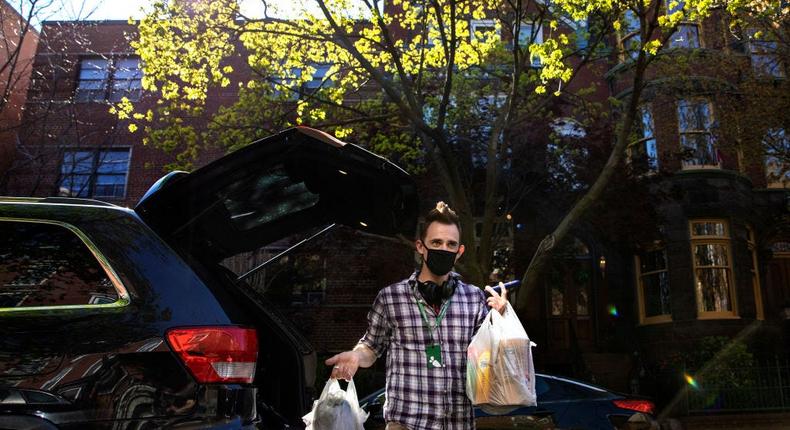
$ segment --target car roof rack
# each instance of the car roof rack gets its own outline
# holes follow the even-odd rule
[[[101,206],[112,207],[116,207],[116,205],[106,202],[98,200],[82,198],[60,197],[45,197],[38,201],[41,203],[50,203],[65,204],[82,205]]]

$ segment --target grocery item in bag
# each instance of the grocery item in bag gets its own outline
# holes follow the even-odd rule
[[[303,417],[307,430],[363,430],[363,424],[367,418],[368,414],[360,408],[353,380],[349,381],[347,390],[342,390],[337,379],[331,378],[327,382],[321,395],[314,403],[312,411]]]
[[[535,344],[531,342],[509,302],[503,316],[492,310],[469,345],[467,352],[467,395],[475,406],[480,406],[485,412],[495,414],[504,414],[519,407],[536,405],[535,375],[531,349]]]

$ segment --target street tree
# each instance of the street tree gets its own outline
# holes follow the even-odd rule
[[[522,138],[525,124],[548,120],[557,110],[559,89],[568,87],[583,67],[605,59],[606,52],[596,49],[612,30],[609,16],[588,12],[599,19],[585,30],[585,47],[579,48],[577,34],[566,26],[571,17],[563,10],[538,1],[453,0],[439,1],[320,0],[294,4],[297,18],[287,19],[269,15],[255,19],[243,16],[235,0],[208,2],[155,1],[148,16],[139,23],[139,39],[133,42],[145,65],[144,87],[161,95],[156,108],[139,112],[131,102],[117,105],[118,116],[136,121],[144,127],[146,142],[177,152],[181,162],[188,162],[199,153],[200,141],[218,142],[229,150],[289,125],[308,124],[329,130],[338,137],[362,143],[394,159],[414,172],[429,172],[465,225],[481,227],[464,229],[462,240],[469,245],[461,269],[474,283],[488,280],[502,219],[520,202],[532,182],[516,176],[517,155],[528,143]],[[230,106],[212,106],[212,95],[218,91],[235,91],[239,100]],[[251,77],[240,80],[239,67],[249,68]],[[190,120],[211,113],[211,120],[204,124]],[[554,35],[542,42],[544,33]]]
[[[523,277],[526,294],[519,294],[517,306],[524,309],[553,252],[610,188],[612,179],[625,171],[624,158],[635,143],[635,125],[649,71],[671,56],[668,42],[684,22],[704,20],[715,5],[710,0],[664,1],[629,0],[617,1],[560,0],[549,3],[530,1],[466,0],[376,1],[317,0],[298,7],[294,20],[265,15],[262,19],[245,18],[234,0],[210,2],[155,1],[150,14],[139,23],[140,38],[133,43],[145,64],[144,88],[161,93],[157,108],[138,113],[131,102],[117,105],[118,115],[138,121],[145,129],[147,142],[180,152],[182,162],[198,154],[199,142],[211,135],[229,149],[286,125],[305,123],[327,128],[337,136],[367,143],[376,151],[394,154],[418,169],[429,169],[458,211],[464,225],[474,226],[481,219],[479,235],[472,229],[464,229],[462,240],[471,244],[463,270],[473,282],[484,282],[490,272],[498,219],[523,197],[525,186],[505,201],[503,181],[523,142],[524,127],[568,111],[568,100],[585,99],[586,90],[571,83],[585,67],[616,57],[627,59],[620,73],[629,96],[610,100],[599,108],[608,111],[613,137],[604,162],[590,180],[573,188],[576,197],[555,228],[540,243]],[[234,58],[252,71],[252,77],[238,83],[238,102],[229,107],[211,107],[209,94],[217,87],[228,87],[235,76]],[[469,153],[478,164],[480,175],[465,171]],[[215,113],[206,125],[189,121],[213,109]],[[611,43],[616,33],[622,34],[621,43]],[[732,8],[733,18],[742,13]],[[569,106],[584,107],[587,101]],[[482,127],[468,127],[477,121]]]

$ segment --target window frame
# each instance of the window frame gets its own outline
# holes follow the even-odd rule
[[[116,291],[118,298],[115,302],[102,304],[58,305],[18,307],[10,308],[0,307],[0,317],[7,315],[32,314],[69,312],[77,309],[84,310],[113,310],[127,307],[131,302],[130,295],[117,273],[108,260],[88,236],[75,226],[66,222],[33,218],[0,217],[0,222],[17,222],[53,225],[64,228],[77,236],[96,260],[107,276]]]
[[[646,314],[644,285],[643,281],[645,277],[665,272],[669,277],[669,266],[668,255],[665,244],[657,246],[653,246],[642,250],[642,252],[648,252],[663,251],[665,260],[665,267],[660,270],[655,270],[643,273],[641,270],[641,257],[639,253],[634,255],[634,259],[636,280],[638,303],[639,324],[644,325],[665,323],[673,321],[671,310],[669,314],[665,314],[648,317]],[[670,284],[670,301],[671,299],[671,282]]]
[[[117,201],[126,199],[128,194],[129,174],[132,157],[132,146],[119,146],[117,147],[92,147],[88,148],[68,147],[64,147],[61,158],[60,171],[60,176],[58,184],[58,192],[60,193],[61,186],[66,178],[70,176],[73,177],[78,175],[63,173],[63,167],[65,164],[65,157],[67,153],[88,152],[92,154],[91,160],[92,164],[90,174],[78,176],[88,176],[88,195],[82,198],[91,198]],[[128,153],[126,170],[124,174],[124,182],[123,195],[119,197],[114,196],[98,195],[95,193],[98,175],[100,177],[99,168],[101,164],[99,155],[103,152],[124,152]],[[120,176],[120,174],[104,174],[106,175]]]
[[[702,27],[698,21],[682,20],[677,26],[675,30],[670,37],[668,41],[669,43],[668,47],[672,49],[698,49],[703,48],[703,39],[701,32]],[[692,46],[680,45],[676,43],[673,37],[681,27],[692,27],[696,28],[696,46]],[[669,7],[671,0],[665,0],[665,6],[668,16],[684,8],[685,4],[685,0],[676,0],[679,2],[674,9]]]
[[[470,42],[479,41],[475,34],[477,30],[476,31],[476,27],[490,27],[494,29],[494,33],[501,39],[501,29],[497,28],[496,21],[495,19],[473,19],[469,21],[469,26]]]
[[[763,162],[763,166],[765,171],[766,185],[767,188],[777,188],[781,189],[790,187],[790,170],[786,171],[783,175],[778,175],[774,173],[777,171],[776,167],[772,167],[771,164],[779,164],[779,174],[783,168],[782,161],[776,155],[778,151],[774,148],[767,146],[766,139],[774,139],[783,141],[782,146],[786,147],[789,155],[790,153],[790,138],[784,128],[780,127],[768,129],[763,138],[762,144],[765,149],[765,154]]]
[[[638,40],[640,48],[641,50],[641,22],[639,22],[639,18],[634,11],[629,9],[624,12],[623,17],[623,22],[629,22],[626,18],[629,13],[633,14],[633,18],[637,21],[637,25],[636,30],[625,33],[619,33],[620,45],[622,50],[621,61],[622,62],[636,61],[640,50],[633,51],[627,50],[627,43],[634,40]]]
[[[706,98],[681,98],[677,100],[676,114],[678,123],[677,127],[678,135],[678,143],[681,150],[692,148],[683,144],[683,137],[687,135],[691,136],[706,135],[711,146],[714,153],[712,154],[716,160],[716,164],[690,164],[685,160],[681,160],[682,170],[713,169],[722,169],[721,161],[713,130],[713,125],[715,122],[715,116],[712,102]],[[692,129],[682,130],[683,118],[681,114],[681,106],[684,102],[692,106],[698,103],[705,103],[708,108],[709,117],[707,119],[708,124],[708,129]]]
[[[543,43],[543,27],[535,21],[522,21],[517,23],[519,32],[519,40],[516,41],[520,49],[525,48],[527,49],[527,55],[529,52],[529,46],[533,44],[539,44]],[[530,58],[530,67],[535,68],[543,67],[539,57],[534,56]],[[526,38],[522,40],[522,35],[528,34]],[[532,41],[532,35],[534,31],[535,37]],[[515,36],[515,24],[513,35]],[[535,28],[537,24],[537,30]],[[524,30],[530,30],[527,32]]]
[[[757,243],[755,229],[750,225],[746,225],[747,233],[747,248],[751,254],[752,264],[750,270],[752,277],[752,284],[755,298],[756,320],[765,320],[764,310],[759,269],[759,261],[757,253]]]
[[[728,220],[719,218],[700,218],[698,219],[689,219],[688,222],[690,243],[692,278],[698,319],[739,319],[736,286],[736,282],[733,267],[733,259],[730,228]],[[703,309],[702,290],[697,288],[697,284],[700,282],[697,276],[697,268],[704,269],[724,269],[727,277],[728,285],[728,296],[731,308],[729,311],[706,311]],[[695,256],[695,247],[699,245],[709,245],[711,244],[724,246],[727,256],[727,266],[702,266],[698,267]],[[695,235],[693,228],[696,223],[721,223],[724,228],[724,232],[722,236],[712,235]]]
[[[647,162],[648,170],[645,174],[655,174],[660,170],[661,166],[657,142],[655,135],[655,121],[651,105],[646,103],[638,107],[638,118],[636,118],[638,128],[637,132],[640,137],[631,145],[627,148],[628,161],[631,163],[638,161],[643,157]],[[652,140],[652,145],[655,152],[655,158],[651,157],[647,148],[647,144]],[[645,118],[649,116],[649,130],[645,130]]]
[[[783,79],[787,77],[786,73],[785,66],[778,52],[778,41],[759,39],[755,39],[754,35],[759,31],[753,28],[746,31],[747,42],[747,46],[753,73],[759,78],[770,79]],[[773,59],[775,65],[770,71],[763,65],[771,63],[755,62],[755,57],[762,58]],[[766,46],[774,45],[771,47],[766,48]]]
[[[311,75],[309,80],[304,81],[302,88],[302,93],[311,94],[324,89],[332,87],[333,82],[329,74],[329,72],[334,65],[330,63],[309,63],[309,66],[315,69]],[[319,71],[323,71],[323,73],[319,75]]]
[[[80,57],[77,66],[77,77],[74,92],[74,101],[78,103],[115,103],[121,100],[122,97],[126,97],[131,101],[139,101],[142,97],[142,79],[143,75],[141,65],[142,61],[138,55],[130,54],[120,54],[113,53],[105,55],[88,55]],[[83,64],[87,61],[91,61],[100,60],[107,62],[106,75],[104,79],[82,79]],[[139,79],[117,79],[116,76],[120,70],[119,64],[122,60],[136,59],[138,67]],[[136,81],[140,81],[140,88],[132,91],[119,89],[116,89],[116,82],[125,82],[130,83]],[[102,84],[101,89],[87,89],[81,88],[81,84],[88,81],[94,82],[99,80]],[[81,90],[98,93],[101,92],[101,98],[95,97],[82,98],[80,95]],[[126,92],[129,94],[124,94],[116,101],[114,97],[117,92]]]
[[[78,64],[77,79],[74,96],[75,101],[79,103],[102,102],[108,100],[108,91],[112,73],[112,60],[103,56],[87,56],[80,58]],[[100,69],[104,74],[103,79],[82,79],[83,71],[90,71],[90,69],[85,69],[83,66],[90,62],[94,62],[98,60],[106,62],[106,68]],[[99,88],[83,88],[83,83],[100,82]],[[81,92],[85,94],[84,98],[80,96]]]

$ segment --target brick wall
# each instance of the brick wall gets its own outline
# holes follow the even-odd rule
[[[31,27],[25,28],[28,24],[6,0],[0,0],[0,31],[6,47],[0,51],[0,65],[4,69],[0,76],[0,95],[4,96],[8,90],[8,100],[0,105],[0,193],[5,183],[6,175],[16,157],[16,144],[32,70],[32,63],[35,54],[39,36],[37,31]],[[18,48],[18,54],[13,54]]]

